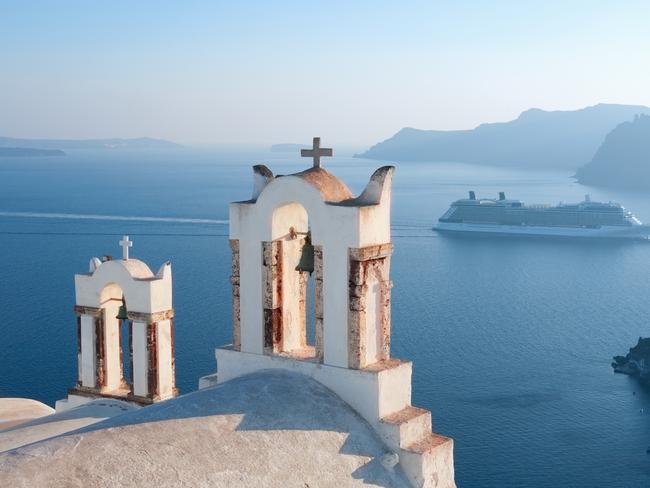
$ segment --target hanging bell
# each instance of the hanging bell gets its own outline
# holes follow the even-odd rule
[[[309,232],[305,239],[305,243],[302,249],[301,257],[299,262],[295,269],[296,271],[305,272],[309,272],[310,276],[314,270],[314,248],[311,242],[311,236]]]
[[[122,299],[122,304],[119,308],[118,313],[119,314],[115,317],[119,320],[127,320],[128,318],[127,314],[127,310],[124,297]]]

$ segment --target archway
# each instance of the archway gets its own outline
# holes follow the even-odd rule
[[[313,245],[314,261],[313,273],[298,269],[305,246],[311,243],[309,216],[304,206],[296,202],[289,202],[277,207],[272,213],[272,233],[274,240],[262,243],[263,261],[262,281],[263,285],[264,352],[268,354],[278,354],[290,356],[299,359],[322,359],[322,247]]]
[[[103,376],[102,390],[117,396],[125,396],[132,392],[132,382],[127,380],[132,374],[133,369],[131,340],[132,330],[132,321],[123,321],[117,318],[120,308],[126,301],[123,289],[117,283],[109,283],[100,291],[100,305],[102,317],[102,325],[98,339],[98,365]],[[127,353],[123,354],[126,348]]]

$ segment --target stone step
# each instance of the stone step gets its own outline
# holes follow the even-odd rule
[[[403,470],[413,486],[421,488],[456,488],[454,477],[453,458],[453,440],[434,433],[430,434],[400,450],[399,457]]]
[[[443,445],[454,441],[450,438],[433,433],[430,432],[428,435],[423,438],[418,440],[407,446],[403,447],[404,450],[415,453],[424,454],[430,452]]]
[[[412,406],[408,406],[380,420],[380,432],[384,441],[393,449],[397,450],[413,444],[418,441],[428,437],[431,433],[431,413],[427,410]]]

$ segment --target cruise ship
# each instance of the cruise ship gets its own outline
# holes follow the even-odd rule
[[[497,199],[477,199],[475,192],[469,191],[469,198],[456,200],[433,228],[440,231],[469,232],[542,236],[627,238],[650,238],[650,226],[643,225],[634,215],[619,204],[612,202],[604,203],[592,201],[588,194],[583,202],[572,204],[561,203],[557,205],[527,205],[519,200],[508,199],[503,191]]]

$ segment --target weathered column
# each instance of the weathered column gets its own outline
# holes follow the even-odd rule
[[[156,376],[155,380],[156,386],[155,399],[163,400],[177,395],[175,383],[175,367],[173,349],[174,349],[173,332],[173,314],[168,314],[168,317],[157,321],[155,325],[156,331]]]
[[[133,380],[132,397],[137,401],[149,403],[176,396],[177,392],[175,385],[175,369],[173,351],[173,309],[167,311],[150,314],[129,311],[128,316],[132,322],[133,372]]]
[[[263,286],[262,291],[264,339],[263,345],[265,354],[277,353],[281,351],[282,335],[282,241],[273,241],[269,242],[262,242],[262,278]]]
[[[77,316],[77,332],[78,342],[77,346],[78,362],[78,379],[77,386],[82,388],[95,389],[99,390],[103,385],[104,376],[103,367],[103,343],[102,339],[103,335],[103,328],[102,309],[93,307],[75,306],[74,310]]]
[[[319,362],[323,362],[324,355],[323,330],[324,319],[323,304],[323,250],[322,246],[314,246],[314,277],[315,299],[315,349],[316,357]]]
[[[155,398],[159,396],[158,365],[158,332],[157,323],[153,321],[146,324],[146,336],[147,366],[147,398]]]
[[[81,316],[77,314],[76,321],[77,343],[77,379],[76,386],[81,388],[83,381],[82,356],[82,337]]]
[[[241,351],[241,321],[240,298],[240,265],[239,240],[230,240],[230,245],[232,252],[232,267],[231,274],[232,296],[233,347],[237,351]]]
[[[361,248],[354,248],[349,250],[348,345],[348,357],[349,367],[359,369],[390,358],[390,301],[392,284],[389,277],[390,267],[390,256],[392,252],[392,243]]]

